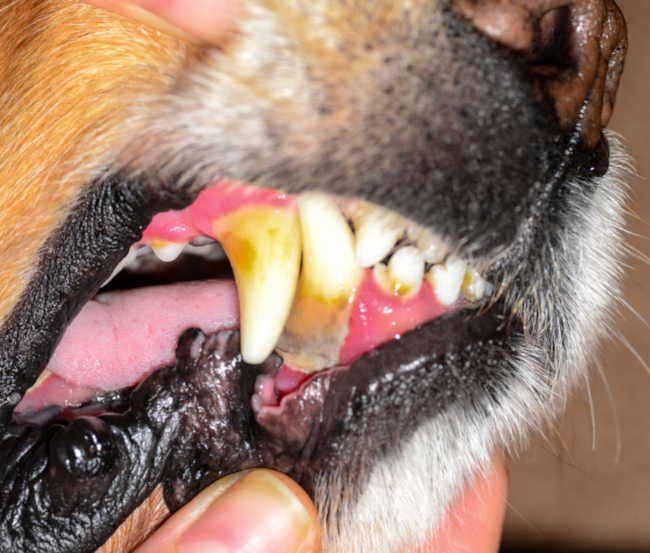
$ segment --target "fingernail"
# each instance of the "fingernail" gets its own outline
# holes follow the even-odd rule
[[[194,42],[214,44],[220,43],[235,26],[235,22],[238,11],[238,0],[194,0],[182,2],[166,0],[121,0],[132,6],[132,15],[141,21],[146,22],[143,18],[147,18],[152,25],[175,33]]]
[[[240,0],[189,0],[185,1],[171,0],[85,0],[89,3],[101,8],[110,10],[190,42],[215,45],[225,42],[236,30],[236,24],[240,11]]]
[[[177,553],[315,553],[320,550],[320,538],[314,511],[303,491],[285,476],[268,470],[255,470],[243,476],[213,502],[185,531],[177,543]]]
[[[128,2],[124,2],[121,7],[120,11],[126,16],[142,23],[148,26],[153,27],[165,33],[171,34],[187,41],[194,42],[195,38],[184,30],[152,12],[135,3]]]

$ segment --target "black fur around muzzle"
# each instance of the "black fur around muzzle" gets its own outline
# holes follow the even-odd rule
[[[481,35],[480,16],[463,9],[464,2],[443,2],[417,32],[364,45],[363,51],[377,61],[366,83],[372,83],[373,97],[364,98],[369,89],[351,90],[344,100],[356,108],[354,127],[331,129],[306,156],[296,156],[286,144],[301,126],[281,113],[264,113],[264,140],[254,148],[240,136],[215,135],[178,143],[184,128],[178,117],[178,94],[154,116],[170,128],[168,136],[141,130],[148,138],[136,137],[112,168],[100,168],[79,199],[77,208],[48,241],[37,272],[25,295],[3,325],[0,362],[0,551],[91,552],[103,543],[119,525],[160,483],[169,507],[176,510],[217,477],[246,468],[268,465],[291,475],[316,496],[317,485],[335,474],[355,480],[392,455],[421,425],[453,411],[471,414],[472,420],[490,420],[488,405],[506,404],[520,377],[518,363],[533,342],[545,345],[540,362],[550,378],[562,340],[536,339],[542,328],[522,313],[538,312],[550,283],[539,271],[573,223],[579,206],[591,203],[608,166],[608,145],[599,131],[595,142],[584,126],[595,97],[586,95],[580,115],[567,126],[548,80],[563,77],[587,63],[572,48],[578,23],[565,10],[555,13],[556,39],[536,44],[535,56]],[[255,377],[266,368],[246,366],[240,358],[237,333],[225,332],[209,336],[191,329],[179,338],[175,365],[157,371],[135,390],[123,391],[117,413],[82,418],[68,424],[55,413],[12,418],[12,409],[45,366],[67,324],[99,288],[156,212],[188,205],[204,187],[223,174],[250,183],[297,193],[310,189],[364,198],[397,211],[449,240],[460,253],[485,265],[501,297],[484,312],[465,311],[430,322],[360,358],[348,370],[328,371],[311,379],[302,394],[313,400],[286,405],[282,416],[259,418],[249,408]],[[540,25],[549,10],[535,11],[543,2],[513,2]],[[314,107],[326,114],[340,109],[340,96]],[[179,98],[206,92],[189,87]],[[558,316],[553,327],[571,324]],[[155,164],[144,154],[155,151]],[[457,462],[438,458],[431,463]]]

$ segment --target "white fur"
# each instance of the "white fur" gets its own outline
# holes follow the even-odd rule
[[[544,260],[555,284],[551,290],[540,290],[525,309],[536,312],[522,313],[523,317],[535,323],[511,360],[517,374],[499,390],[500,404],[494,404],[486,394],[476,412],[454,408],[420,426],[411,438],[383,462],[375,464],[357,502],[353,502],[340,481],[322,482],[317,495],[321,502],[325,520],[331,523],[325,528],[327,551],[341,553],[392,553],[422,539],[440,522],[452,500],[457,497],[467,479],[486,468],[492,453],[504,450],[514,455],[529,433],[540,429],[547,420],[558,415],[565,405],[567,394],[585,373],[599,339],[607,334],[611,321],[611,312],[621,274],[621,236],[625,190],[622,179],[627,170],[627,160],[616,137],[610,133],[611,167],[604,177],[596,179],[597,187],[592,197],[581,198],[573,205],[560,239],[561,247]],[[558,328],[565,328],[568,347],[549,356],[549,343],[559,344]],[[566,287],[566,292],[558,296],[559,283]]]

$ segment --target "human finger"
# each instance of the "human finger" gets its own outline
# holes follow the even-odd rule
[[[232,31],[236,28],[236,19],[238,0],[85,0],[90,4],[119,13],[130,18],[180,36],[190,41],[199,43],[218,44]]]
[[[206,489],[192,501],[176,513],[138,549],[136,553],[320,553],[320,532],[316,510],[306,493],[292,480],[285,475],[266,469],[257,469],[225,477]]]

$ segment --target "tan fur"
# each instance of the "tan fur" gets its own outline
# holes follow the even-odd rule
[[[37,252],[47,237],[60,224],[92,170],[99,166],[117,138],[105,129],[115,128],[126,115],[125,107],[144,91],[154,93],[166,86],[169,72],[167,68],[181,62],[186,49],[175,39],[74,1],[9,0],[0,10],[0,150],[0,181],[2,188],[0,240],[0,321],[6,316],[17,301],[36,265]]]
[[[0,322],[6,317],[17,301],[36,266],[37,252],[73,205],[75,196],[93,173],[102,166],[102,161],[115,158],[115,149],[126,137],[115,134],[129,114],[127,108],[135,101],[155,97],[169,86],[176,69],[183,63],[203,62],[200,48],[191,48],[177,39],[109,13],[72,0],[11,0],[0,9],[0,149],[4,154],[0,159],[0,181],[3,191],[0,214],[3,224],[0,230]],[[309,76],[334,84],[364,74],[367,57],[353,55],[368,41],[379,41],[387,29],[408,34],[409,28],[401,4],[383,1],[355,6],[331,0],[310,3],[263,0],[246,4],[251,19],[255,19],[255,9],[273,13],[275,22],[291,37],[288,56],[308,64],[315,58],[321,74]],[[279,73],[267,80],[247,70],[235,48],[230,62],[223,69],[247,89],[272,101],[280,109],[289,100],[289,111],[296,108],[295,99],[281,98],[282,77]],[[313,128],[330,124],[341,126],[348,124],[346,109],[340,109],[325,122],[321,116]],[[415,6],[410,16],[416,19],[422,10],[433,9],[434,0]]]
[[[162,488],[159,486],[144,503],[134,511],[131,515],[118,529],[113,535],[96,553],[123,553],[127,551],[132,551],[137,547],[168,517],[169,513],[164,501]]]

